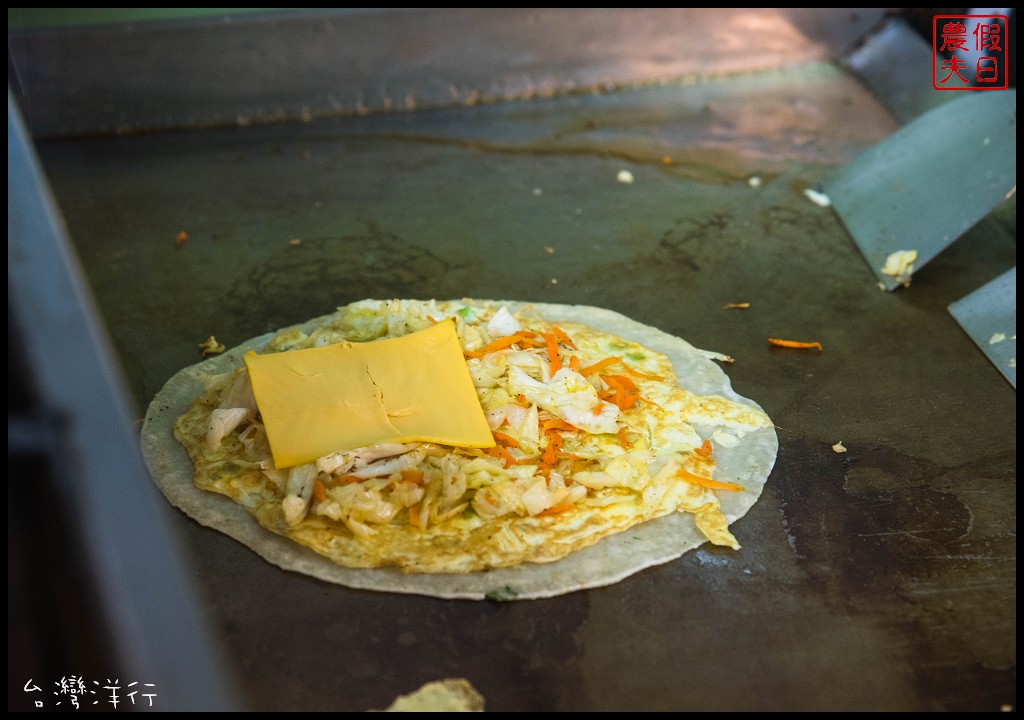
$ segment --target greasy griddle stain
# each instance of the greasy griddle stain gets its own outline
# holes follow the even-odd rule
[[[837,457],[828,444],[796,440],[784,443],[771,483],[779,498],[779,512],[797,562],[817,595],[837,613],[856,615],[871,614],[893,626],[893,638],[908,645],[909,657],[932,657],[929,667],[914,666],[919,693],[937,709],[978,708],[981,700],[995,709],[1005,702],[1015,703],[1015,628],[1007,610],[1013,606],[1016,589],[996,582],[999,563],[1015,562],[1015,534],[989,521],[991,508],[1008,499],[987,497],[973,489],[972,478],[1002,472],[1012,457],[997,456],[968,467],[948,467],[883,446],[852,446],[849,453]],[[978,695],[964,696],[964,677],[951,678],[946,668],[960,668],[964,657],[976,659],[971,682]],[[965,638],[944,632],[949,626],[974,628]],[[988,588],[982,600],[977,597],[978,588]],[[889,617],[877,617],[881,606]]]
[[[601,255],[593,262],[583,265],[579,278],[571,284],[587,296],[600,292],[600,300],[595,302],[611,307],[635,307],[646,300],[644,290],[632,285],[622,286],[608,283],[607,278],[613,276],[640,278],[648,277],[656,269],[665,285],[672,288],[673,301],[679,308],[698,301],[700,281],[710,275],[706,268],[718,266],[725,256],[742,249],[746,242],[732,214],[720,210],[697,215],[680,217],[667,224],[633,228],[631,237],[623,239],[620,247],[629,250],[624,256],[606,260]],[[654,300],[655,305],[663,307],[665,296],[660,293]],[[672,328],[662,321],[661,328],[672,333]]]
[[[836,234],[838,223],[831,212],[810,205],[809,200],[806,209],[800,209],[779,205],[770,205],[760,210],[759,221],[765,235],[772,237],[792,235],[794,231],[799,231],[807,239],[831,237]],[[816,247],[816,251],[825,250],[830,244],[823,244],[824,247]]]
[[[804,570],[833,597],[847,597],[872,593],[888,593],[902,589],[908,579],[929,577],[938,567],[945,567],[947,563],[928,563],[926,555],[954,551],[971,529],[971,512],[955,494],[936,490],[927,486],[945,471],[926,459],[911,458],[884,447],[856,449],[838,459],[827,443],[813,444],[800,440],[788,442],[773,479],[781,492],[783,521],[795,553]]]
[[[677,219],[670,228],[664,231],[658,243],[659,250],[664,251],[670,261],[676,265],[697,272],[702,269],[696,259],[704,243],[712,243],[720,240],[730,223],[732,218],[727,213],[715,212],[698,219]]]
[[[670,224],[639,229],[657,242],[646,244],[641,237],[631,238],[632,253],[611,263],[592,266],[588,274],[596,284],[610,272],[640,277],[649,273],[652,267],[675,276],[673,280],[680,282],[679,291],[685,291],[698,274],[704,274],[712,281],[718,273],[749,274],[748,292],[763,284],[766,292],[776,292],[771,283],[775,262],[765,262],[755,267],[747,265],[747,259],[764,251],[764,239],[768,239],[773,258],[790,264],[807,262],[806,257],[827,258],[834,267],[845,267],[853,261],[860,262],[847,244],[828,241],[843,232],[835,215],[795,198],[793,206],[773,205],[762,208],[754,206],[731,209],[715,209],[674,219]]]
[[[412,297],[433,297],[439,278],[457,267],[428,249],[406,241],[369,223],[369,233],[359,235],[304,237],[298,246],[284,245],[261,264],[235,283],[226,296],[226,310],[233,317],[240,318],[245,326],[273,329],[289,324],[299,318],[332,311],[337,307],[363,298]]]
[[[770,180],[784,171],[784,163],[779,160],[745,156],[743,153],[724,148],[691,148],[669,147],[655,139],[635,138],[606,140],[592,139],[566,139],[560,135],[517,144],[480,140],[473,140],[424,135],[397,134],[374,134],[372,138],[390,141],[464,148],[474,153],[543,158],[552,157],[585,157],[612,158],[637,165],[653,165],[666,174],[706,184],[721,185],[743,182],[754,174]]]

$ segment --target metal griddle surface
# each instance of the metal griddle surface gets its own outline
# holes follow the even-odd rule
[[[484,694],[489,710],[992,710],[1015,702],[1015,393],[949,317],[946,306],[1015,264],[1015,198],[916,275],[910,290],[882,293],[834,213],[809,202],[801,191],[897,125],[855,81],[830,64],[815,64],[693,85],[666,85],[598,94],[244,128],[43,142],[39,149],[141,410],[170,375],[199,359],[196,345],[212,334],[228,345],[364,297],[501,297],[607,307],[737,359],[727,370],[737,391],[760,402],[779,426],[779,460],[760,503],[734,527],[742,551],[706,547],[610,587],[532,603],[461,602],[355,591],[281,571],[230,539],[178,516],[176,524],[219,641],[249,706],[272,710],[359,710],[378,707],[432,679],[465,676]],[[821,353],[769,348],[768,336],[822,341]],[[750,310],[723,310],[727,302],[751,302]],[[615,180],[623,168],[636,178],[629,186]]]

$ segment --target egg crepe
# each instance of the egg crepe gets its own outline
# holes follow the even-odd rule
[[[151,404],[143,430],[143,451],[154,479],[171,502],[200,522],[228,533],[277,565],[352,587],[454,598],[539,598],[609,584],[650,566],[670,561],[705,541],[739,547],[728,526],[753,506],[774,463],[778,443],[770,421],[757,405],[735,394],[721,369],[685,341],[606,310],[591,307],[463,300],[458,302],[364,301],[286,331],[257,338],[174,376]],[[366,341],[409,334],[446,318],[454,319],[481,403],[498,442],[492,449],[453,448],[417,442],[363,461],[345,452],[308,472],[274,468],[257,436],[258,415],[223,437],[215,451],[209,440],[211,413],[224,404],[248,350],[284,351],[342,340]],[[388,475],[372,472],[390,461]]]

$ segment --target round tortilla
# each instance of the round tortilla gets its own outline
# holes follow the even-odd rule
[[[450,599],[538,599],[611,584],[647,568],[671,561],[706,542],[690,514],[675,513],[627,529],[552,563],[534,564],[463,574],[406,574],[395,568],[355,569],[342,567],[291,540],[264,529],[243,507],[222,495],[197,489],[192,482],[194,467],[186,451],[174,437],[174,422],[204,390],[203,377],[228,371],[240,365],[245,352],[261,349],[277,332],[273,332],[248,341],[220,355],[180,371],[168,381],[149,406],[142,431],[142,454],[156,485],[172,503],[196,521],[231,536],[276,566],[353,588],[431,596]],[[678,338],[609,310],[594,307],[498,301],[474,301],[507,306],[511,312],[529,305],[547,320],[577,322],[621,336],[666,354],[671,359],[681,386],[700,395],[716,394],[760,410],[758,404],[735,393],[726,374],[709,358],[715,355],[698,349]],[[745,434],[734,448],[716,444],[715,458],[723,476],[735,478],[745,491],[719,493],[721,508],[730,525],[746,513],[760,495],[776,459],[778,442],[774,427],[767,426]],[[323,316],[298,326],[307,333],[327,320]],[[694,424],[701,437],[711,437],[717,426]]]

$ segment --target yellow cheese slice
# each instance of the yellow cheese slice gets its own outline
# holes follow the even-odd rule
[[[244,357],[257,405],[262,416],[276,467],[285,468],[310,462],[333,452],[351,450],[379,443],[424,441],[462,447],[493,447],[495,443],[473,385],[453,321],[448,320],[404,337],[361,343],[341,343],[315,348],[260,355],[251,352]]]

